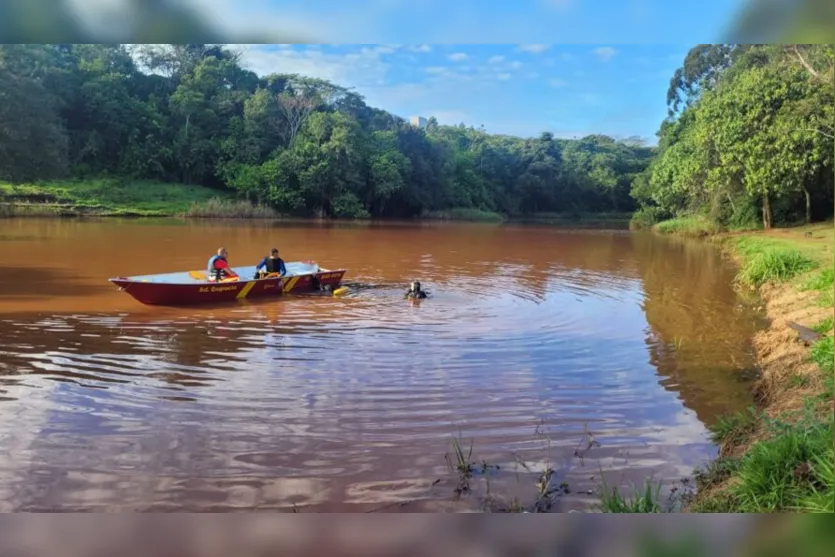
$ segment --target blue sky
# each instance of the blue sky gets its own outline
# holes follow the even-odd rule
[[[298,35],[299,39],[285,42],[354,43],[563,43],[619,43],[718,42],[745,3],[758,0],[440,0],[183,0],[200,6],[202,13],[228,29],[255,28]],[[98,2],[117,0],[94,0]]]
[[[685,2],[666,0],[352,0],[191,0],[208,19],[227,30],[267,29],[286,37],[288,41],[317,44],[273,45],[242,45],[245,63],[259,73],[288,72],[324,78],[355,89],[366,97],[368,103],[405,117],[414,115],[433,116],[448,124],[484,125],[490,132],[529,136],[548,130],[564,138],[600,132],[620,137],[637,135],[655,143],[655,133],[666,112],[665,97],[670,78],[690,47],[699,43],[720,42],[745,0],[706,0]]]
[[[319,77],[350,87],[365,96],[367,103],[401,116],[434,116],[443,124],[484,125],[489,132],[533,137],[547,130],[562,138],[602,133],[618,137],[640,136],[651,142],[666,111],[665,97],[671,75],[680,64],[690,45],[641,46],[631,45],[424,45],[249,45],[244,48],[243,62],[260,74],[275,72],[297,73]]]

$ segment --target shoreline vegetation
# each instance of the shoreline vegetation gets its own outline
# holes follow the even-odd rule
[[[752,391],[752,404],[747,411],[720,417],[708,428],[720,451],[716,459],[692,471],[692,476],[671,485],[647,480],[644,486],[611,486],[599,479],[598,488],[587,493],[598,498],[592,510],[605,513],[762,513],[778,512],[831,513],[835,504],[835,432],[833,428],[833,311],[833,250],[835,246],[835,224],[831,221],[788,228],[740,232],[722,232],[719,225],[711,225],[706,233],[703,219],[684,219],[653,228],[653,233],[693,237],[714,243],[739,265],[734,286],[757,294],[770,324],[751,339],[761,373]],[[498,465],[473,457],[473,442],[454,437],[446,459],[451,472],[459,478],[454,497],[475,496],[484,512],[522,513],[551,512],[557,499],[572,492],[572,486],[557,479],[564,476],[566,469],[555,470],[549,439],[539,427],[535,435],[544,443],[542,471],[521,466],[531,477],[536,492],[529,501],[502,497],[491,485],[501,472]],[[575,459],[591,458],[590,451],[599,444],[587,430],[574,452]],[[792,327],[800,324],[804,334]]]
[[[833,408],[833,247],[835,243],[835,226],[832,221],[793,227],[764,230],[730,231],[702,216],[692,216],[658,222],[652,228],[654,233],[701,238],[715,243],[739,264],[736,287],[757,293],[770,324],[752,339],[761,374],[753,389],[753,404],[748,411],[722,417],[710,428],[713,440],[719,447],[719,455],[713,462],[694,471],[695,491],[678,510],[701,513],[833,512],[835,500]],[[663,512],[659,491],[648,487],[627,500],[616,491],[606,488],[601,494],[604,512]]]
[[[53,181],[14,185],[0,182],[0,218],[21,217],[174,217],[194,219],[246,219],[277,220],[310,219],[280,213],[266,205],[258,205],[222,190],[200,186],[144,181],[136,182],[100,179],[81,181]],[[507,215],[496,212],[470,208],[454,208],[446,210],[426,211],[405,220],[501,223],[506,222],[539,224],[592,223],[613,223],[626,226],[632,217],[631,212],[540,212],[527,214]],[[342,219],[331,217],[336,221],[358,219]],[[365,220],[386,220],[374,218]]]
[[[711,428],[714,440],[720,447],[719,457],[696,475],[699,490],[688,510],[692,512],[833,512],[835,493],[833,438],[833,248],[835,244],[835,226],[830,222],[753,232],[734,232],[715,235],[711,237],[739,263],[738,287],[758,292],[771,325],[754,336],[753,343],[762,374],[754,389],[754,404],[748,412],[723,417]],[[795,329],[796,324],[805,329],[806,335]]]

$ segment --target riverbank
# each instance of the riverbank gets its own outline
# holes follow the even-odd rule
[[[721,418],[712,428],[713,438],[721,448],[718,458],[704,469],[696,471],[697,495],[687,508],[688,512],[832,512],[835,495],[833,475],[833,299],[833,227],[832,222],[788,229],[718,234],[709,239],[720,244],[741,265],[737,279],[740,288],[757,291],[771,325],[756,335],[753,341],[762,374],[755,387],[754,404],[747,412]],[[693,231],[696,227],[689,226],[679,230]],[[791,327],[801,325],[803,334]]]
[[[147,181],[134,181],[111,179],[97,179],[81,181],[56,181],[16,185],[0,182],[0,217],[180,217],[191,218],[292,219],[269,208],[238,199],[229,191],[193,185]],[[416,220],[432,221],[539,224],[567,225],[577,223],[610,224],[626,226],[632,213],[539,213],[509,217],[500,213],[469,208],[453,208],[448,210],[423,212]]]
[[[14,185],[0,182],[0,216],[38,216],[42,217],[59,216],[148,216],[159,217],[183,215],[196,206],[208,203],[212,200],[232,201],[232,196],[227,192],[201,186],[147,181],[135,181],[111,179],[97,179],[80,181],[53,181]]]

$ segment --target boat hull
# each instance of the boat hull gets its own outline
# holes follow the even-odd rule
[[[108,280],[141,303],[147,305],[180,306],[199,305],[273,297],[291,293],[317,290],[321,287],[336,288],[341,282],[346,270],[327,270],[318,268],[314,271],[301,272],[281,278],[252,279],[218,283],[201,280],[188,281],[181,279],[177,282],[161,280],[154,280],[154,276],[144,277],[120,277]],[[241,277],[247,275],[235,269]],[[156,277],[175,276],[171,275],[159,275]],[[177,272],[178,276],[186,274]]]

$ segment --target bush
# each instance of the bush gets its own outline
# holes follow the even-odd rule
[[[701,215],[693,215],[675,218],[657,223],[653,228],[658,232],[664,234],[673,234],[685,236],[695,236],[699,237],[712,235],[722,231],[721,227],[715,222]]]
[[[669,217],[669,213],[657,207],[644,207],[635,212],[630,220],[630,229],[646,229],[651,228],[656,224]]]

